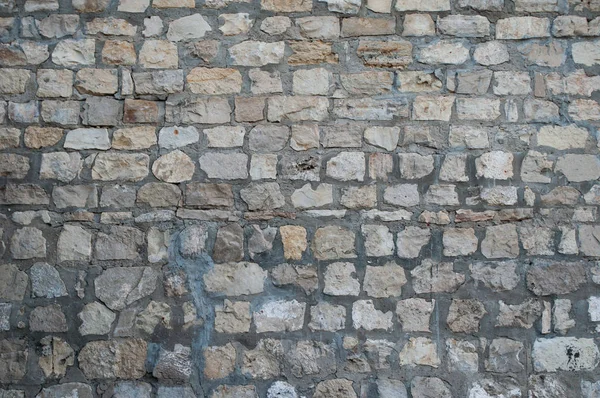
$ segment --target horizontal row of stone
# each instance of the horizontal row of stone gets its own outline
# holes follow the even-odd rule
[[[525,96],[533,94],[537,97],[545,97],[547,88],[551,95],[569,94],[589,97],[599,86],[599,77],[586,77],[584,70],[578,70],[562,78],[556,72],[545,75],[536,73],[533,80],[528,72],[504,71],[492,71],[488,69],[478,69],[474,71],[464,70],[448,71],[446,85],[449,91],[461,94],[487,95],[491,84],[493,94],[503,96]],[[339,74],[339,83],[335,82],[334,74],[324,68],[295,70],[292,76],[292,90],[295,95],[319,95],[326,96],[333,92],[334,87],[341,87],[332,94],[337,98],[342,96],[389,95],[395,88],[399,93],[441,92],[443,83],[432,73],[424,71],[393,72],[375,71]],[[238,94],[242,91],[242,74],[237,69],[196,67],[187,75],[187,89],[195,94],[215,95]],[[75,77],[75,86],[81,94],[102,95],[112,95],[118,93],[118,69],[96,69],[86,68],[78,71]],[[70,98],[73,94],[73,72],[66,69],[38,69],[37,74],[37,96],[41,98]],[[126,99],[124,103],[123,123],[154,123],[162,121],[164,102]],[[275,107],[272,99],[263,97],[251,98],[235,96],[236,120],[242,122],[264,120],[265,101]],[[281,75],[252,69],[249,73],[252,92],[282,92]],[[39,114],[29,116],[30,121],[19,115],[36,113],[31,109],[28,113],[18,107],[34,107],[36,102],[21,103],[10,101],[8,107],[9,121],[32,123]],[[544,108],[542,100],[527,97],[524,104],[525,120],[542,122],[551,120],[536,120],[536,108]],[[152,72],[141,72],[133,74],[137,94],[147,94],[151,92],[146,80],[155,78]],[[6,78],[17,76],[17,80],[7,84],[23,83],[19,90],[26,89],[27,82],[19,79],[25,70],[7,69],[0,72]],[[183,71],[178,71],[170,74],[181,81],[172,81],[172,93],[183,91]],[[553,105],[556,109],[546,110],[554,120],[559,120],[558,107],[550,103],[545,108]],[[122,79],[126,78],[123,70]],[[3,108],[7,105],[2,101]]]
[[[383,99],[364,98],[346,99],[334,99],[330,115],[330,99],[318,96],[279,96],[267,98],[236,98],[235,119],[242,122],[281,122],[324,121],[331,118],[358,121],[386,121],[410,119],[414,121],[504,121],[515,123],[521,120],[531,122],[557,123],[561,120],[559,106],[551,101],[529,98],[525,99],[520,113],[521,102],[514,98],[501,99],[486,97],[473,98],[449,95],[443,96],[428,96],[417,96],[412,102],[407,98]],[[163,117],[159,111],[163,107],[161,102],[142,100],[119,100],[107,97],[93,97],[83,101],[63,101],[49,100],[20,103],[10,101],[7,112],[0,102],[0,117],[8,113],[8,118],[18,124],[36,124],[41,121],[64,126],[78,126],[81,122],[88,126],[119,126],[132,122],[157,124]],[[164,121],[168,124],[227,124],[232,122],[232,107],[226,98],[191,98],[186,101],[166,103]],[[575,99],[568,106],[568,116],[570,120],[580,123],[600,120],[600,103],[590,99]],[[130,128],[124,132],[140,135],[140,139],[146,138],[146,134],[155,135],[150,129]],[[153,143],[142,142],[139,149],[149,147]],[[287,132],[288,128],[281,128],[277,131]],[[56,128],[47,131],[57,134]],[[135,143],[128,146],[135,150]],[[124,141],[123,149],[129,148]]]
[[[106,128],[80,128],[66,131],[58,127],[27,126],[24,130],[16,127],[0,127],[0,150],[24,147],[34,149],[55,147],[77,150],[106,150],[111,149],[132,151],[150,149],[156,146],[163,149],[174,149],[193,145],[200,148],[240,148],[247,147],[250,152],[279,152],[290,147],[296,152],[322,148],[360,148],[370,153],[373,149],[392,151],[415,144],[438,149],[450,148],[454,151],[468,149],[473,150],[504,149],[499,137],[507,132],[511,135],[519,134],[520,152],[529,148],[564,150],[592,150],[596,154],[598,150],[594,142],[595,134],[590,134],[588,128],[575,125],[544,125],[540,126],[510,125],[495,127],[449,124],[447,132],[438,126],[411,124],[396,126],[375,126],[362,123],[342,123],[330,125],[309,123],[298,125],[260,124],[250,127],[239,125],[199,129],[194,126],[171,126],[158,129],[152,126],[143,126],[119,128],[111,132]]]
[[[209,179],[240,180],[272,180],[278,177],[278,164],[281,170],[279,177],[292,180],[321,181],[321,169],[325,177],[339,181],[364,181],[368,178],[385,180],[394,175],[403,180],[416,180],[432,176],[436,159],[441,162],[438,179],[448,182],[469,182],[467,171],[474,162],[475,177],[493,180],[509,180],[515,177],[513,166],[514,154],[500,151],[487,152],[477,157],[470,157],[466,154],[449,154],[444,157],[414,153],[397,154],[399,174],[393,167],[394,156],[379,153],[371,154],[355,151],[337,152],[327,160],[316,155],[303,158],[283,157],[280,162],[276,154],[257,154],[208,152],[199,157],[200,168]],[[180,150],[175,150],[157,158],[150,167],[150,155],[112,152],[94,154],[85,160],[76,152],[54,152],[42,154],[39,178],[69,182],[80,175],[84,167],[91,168],[91,179],[103,181],[141,181],[148,177],[150,168],[156,179],[169,183],[178,183],[194,180],[196,166],[192,158]],[[597,155],[567,154],[555,158],[535,151],[528,151],[521,163],[521,178],[523,182],[550,183],[552,170],[558,176],[562,175],[570,182],[594,181],[600,177],[600,160]],[[258,195],[270,200],[276,209],[282,207],[286,202],[277,182],[256,183],[241,190],[242,198],[249,206],[250,211],[265,207],[249,203]],[[23,179],[30,175],[30,157],[2,152],[0,156],[0,175],[12,179]],[[408,207],[420,204],[417,184],[402,184],[388,187],[384,196],[387,203]],[[454,185],[434,185],[427,190],[427,203],[452,206],[461,204]],[[314,188],[308,184],[292,193],[292,201],[298,204],[314,195],[323,199],[322,204],[300,207],[316,207],[332,203],[332,185],[326,184]],[[482,199],[492,205],[517,205],[517,186],[506,187],[482,188],[488,192]],[[432,189],[445,191],[452,195],[443,201],[437,200]],[[364,192],[371,192],[372,202],[376,202],[376,187],[372,185],[363,188]],[[572,202],[576,203],[580,194],[575,188],[564,187],[563,190],[572,190]],[[55,190],[77,189],[73,187],[55,187]],[[82,190],[96,189],[80,186]],[[364,207],[374,207],[375,203]],[[594,190],[590,197],[596,196]],[[180,191],[176,186],[172,190]]]
[[[392,35],[396,34],[396,20],[387,18],[345,18],[341,20],[335,16],[314,16],[291,19],[282,16],[264,18],[260,24],[260,31],[270,35],[282,35],[286,38],[305,39],[335,40],[341,37]],[[52,14],[40,20],[31,17],[22,18],[21,37],[28,39],[40,37],[52,39],[78,35],[79,34],[130,37],[137,35],[138,27],[124,19],[112,18],[97,18],[81,24],[78,14]],[[402,36],[433,36],[438,35],[458,37],[487,37],[492,35],[492,25],[487,17],[478,15],[450,15],[434,19],[429,14],[405,14],[402,23]],[[496,22],[496,39],[524,39],[550,36],[550,24],[548,19],[528,17],[513,17]],[[212,18],[196,14],[168,22],[167,39],[174,42],[191,40],[203,38],[212,31],[209,21],[215,23]],[[558,16],[553,20],[551,32],[554,37],[600,36],[600,17],[589,21],[583,16]],[[255,24],[255,20],[247,13],[236,13],[232,14],[220,14],[218,18],[220,25],[219,30],[223,36],[248,35]],[[135,54],[133,45],[125,41],[108,41],[110,47],[116,46],[133,53],[133,57],[117,54],[113,51],[107,50],[104,57],[108,64],[123,62],[132,58],[135,64]],[[165,22],[157,15],[144,20],[143,36],[147,38],[163,36]],[[1,37],[6,41],[17,36],[17,18],[6,17],[0,19]],[[55,63],[61,62],[61,57],[57,54]],[[10,64],[10,58],[3,61]],[[84,25],[86,29],[81,29],[80,25]]]
[[[407,40],[382,41],[360,40],[356,53],[366,66],[403,69],[415,61],[427,65],[462,65],[470,60],[470,45],[460,40],[439,40],[422,47],[413,55],[413,45]],[[111,66],[132,66],[139,62],[139,66],[148,69],[177,69],[180,65],[177,44],[164,40],[146,40],[137,54],[132,42],[114,40],[105,42],[101,54],[102,63]],[[567,52],[567,43],[553,42],[546,44],[534,42],[519,45],[518,50],[528,63],[543,66],[560,66],[566,61],[568,52],[576,64],[587,66],[598,65],[597,59],[600,43],[596,41],[582,41],[570,44],[571,50]],[[228,48],[232,66],[256,67],[284,63],[286,42],[268,42],[246,41]],[[95,49],[97,42],[93,39],[66,39],[59,42],[53,50],[51,58],[55,65],[71,68],[77,68],[96,65]],[[333,52],[331,43],[320,41],[287,41],[293,53],[286,59],[289,65],[305,65],[338,62],[338,55]],[[0,44],[0,48],[8,57],[0,61],[0,65],[7,67],[27,65],[40,65],[51,57],[47,45],[35,42],[24,41],[11,44]],[[222,84],[229,84],[228,91],[235,91],[241,77],[235,69],[212,70],[205,68],[196,68],[188,77],[188,83],[195,93],[210,92],[210,80],[229,79]],[[510,58],[506,44],[499,41],[491,41],[474,46],[473,59],[481,65],[496,65],[508,62]],[[50,87],[49,96],[65,96],[64,91],[56,94],[59,88]],[[192,52],[209,51],[198,44],[187,49]],[[69,82],[69,72],[65,71],[57,77]],[[86,91],[85,80],[79,86],[80,91]],[[216,56],[218,45],[214,44],[212,49]],[[111,76],[107,74],[106,83],[110,84]],[[142,73],[138,73],[139,79],[145,78]],[[356,33],[358,38],[366,35]],[[132,77],[127,76],[129,85]],[[46,81],[46,86],[53,85]],[[208,59],[214,58],[207,54]],[[110,85],[105,90],[111,90]]]
[[[490,259],[518,257],[521,253],[534,256],[556,255],[556,250],[562,254],[600,257],[600,245],[595,239],[600,227],[592,225],[581,225],[577,228],[564,226],[559,228],[537,227],[525,222],[518,229],[513,223],[477,228],[445,228],[440,231],[421,226],[407,226],[397,230],[386,225],[365,224],[361,227],[360,242],[361,250],[367,257],[386,257],[395,255],[404,259],[418,258],[432,243],[432,239],[441,240],[440,251],[446,257],[471,256],[480,250],[483,257]],[[111,225],[107,232],[94,233],[77,225],[65,224],[58,238],[57,249],[57,261],[92,261],[92,242],[95,241],[95,260],[137,260],[147,243],[147,254],[149,262],[162,262],[168,259],[167,250],[171,236],[169,232],[154,227],[149,229],[146,238],[142,231],[134,227]],[[356,259],[356,233],[349,229],[337,226],[322,227],[316,230],[312,239],[308,238],[307,230],[303,226],[290,225],[279,227],[284,257],[289,260],[299,260],[313,256],[317,260]],[[273,226],[263,229],[256,227],[250,228],[246,246],[244,229],[236,223],[222,226],[216,232],[216,240],[208,239],[208,228],[200,227],[195,236],[199,250],[212,247],[214,260],[218,262],[237,261],[244,259],[246,247],[251,257],[272,250],[277,231]],[[45,258],[49,250],[46,238],[41,229],[26,226],[15,231],[7,242],[13,259]],[[113,224],[131,221],[131,214],[126,213],[103,213],[102,222]],[[25,212],[14,215],[16,220],[29,223],[36,218],[36,212]],[[174,217],[151,216],[139,222],[171,221]],[[432,213],[429,218],[443,218],[443,214]],[[481,216],[495,216],[482,211]],[[422,221],[430,221],[422,214]],[[445,220],[434,220],[441,224]],[[585,221],[595,221],[590,217]]]
[[[325,380],[317,384],[314,393],[313,398],[358,398],[357,392],[369,391],[381,398],[407,398],[409,390],[414,398],[428,398],[434,393],[436,397],[453,398],[449,383],[437,377],[416,376],[405,386],[405,381],[383,377],[379,377],[374,381],[353,382],[349,379],[341,378]],[[145,382],[119,381],[108,387],[109,392],[124,398],[150,398],[154,396],[161,398],[191,398],[206,397],[201,392],[198,396],[190,386],[158,386],[154,395],[152,385]],[[527,381],[527,391],[534,396],[544,396],[544,394],[562,394],[573,393],[575,389],[581,398],[595,398],[600,390],[600,383],[581,380],[577,387],[563,381],[558,377],[547,375],[530,375]],[[514,397],[520,397],[522,388],[515,379],[486,375],[468,385],[468,391],[463,392],[471,398],[489,398],[487,391],[495,391],[499,394],[510,394]],[[50,398],[74,395],[81,398],[93,398],[92,385],[76,382],[68,382],[44,388],[36,398]],[[259,398],[259,389],[254,385],[220,385],[213,389],[207,397],[212,398]],[[266,398],[298,398],[297,388],[283,380],[271,383],[266,391]],[[8,398],[25,398],[24,392],[19,390],[0,390]]]
[[[236,347],[232,344],[208,347],[203,352],[205,364],[204,375],[207,380],[221,379],[233,374],[242,374],[255,379],[273,379],[284,375],[283,368],[290,368],[289,376],[296,378],[318,375],[325,378],[358,372],[364,374],[374,370],[385,371],[393,362],[410,368],[421,365],[437,368],[440,363],[435,342],[423,337],[410,338],[400,350],[396,343],[386,340],[367,339],[363,344],[353,337],[346,337],[338,349],[334,343],[307,340],[296,342],[271,339],[260,340],[254,350],[239,348],[242,352],[240,364],[236,365]],[[80,352],[78,359],[85,375],[93,379],[108,379],[113,378],[138,379],[144,376],[145,342],[134,338],[109,342],[103,341],[90,342]],[[596,367],[598,360],[598,350],[592,339],[556,338],[536,340],[531,351],[536,371],[545,371],[554,366],[566,370],[590,370]],[[524,370],[522,342],[505,338],[491,340],[484,368],[490,372],[518,374]],[[189,380],[192,368],[190,348],[177,344],[174,351],[161,350],[153,375],[164,382]],[[474,372],[469,367],[475,365],[475,373],[478,367],[478,347],[486,342],[462,341],[450,339],[445,342],[451,370],[466,373]],[[4,351],[14,349],[14,356],[4,356],[1,361],[5,366],[2,376],[3,382],[18,380],[23,377],[29,349],[22,340],[2,340]],[[521,389],[515,379],[487,376],[468,384],[469,397],[490,397],[484,391],[493,391],[519,398]],[[409,385],[412,398],[423,398],[431,396],[452,398],[452,384],[437,377],[415,376]],[[314,390],[313,398],[358,398],[350,379],[337,378],[318,382]],[[547,375],[529,375],[527,386],[530,395],[572,391],[557,376]],[[83,383],[68,382],[43,389],[37,398],[48,398],[70,396],[93,398],[91,386]],[[117,381],[109,388],[111,392],[125,398],[150,398],[153,386],[145,382]],[[380,377],[375,383],[378,398],[408,398],[405,381]],[[258,398],[255,385],[216,386],[209,396],[213,398]],[[271,384],[266,394],[266,398],[287,397],[298,397],[295,387],[286,382],[277,381]],[[183,386],[169,387],[159,386],[156,397],[161,398],[179,397],[192,398],[197,396],[191,388]],[[581,379],[582,398],[594,398],[600,386]],[[54,337],[54,348],[63,349],[53,354],[57,356],[64,353],[66,342]],[[5,397],[16,398],[25,397],[18,390],[0,391]],[[65,370],[73,364],[74,354],[72,349],[66,358]],[[343,351],[343,363],[336,364],[337,351]],[[123,351],[129,351],[130,361],[122,362]],[[572,361],[569,351],[577,352],[577,359]],[[47,357],[41,357],[40,362],[46,366]],[[94,355],[106,361],[100,363]]]
[[[362,8],[378,13],[390,13],[392,9],[400,11],[413,11],[436,12],[449,11],[453,8],[469,8],[477,10],[504,11],[505,7],[505,0],[427,0],[423,1],[411,0],[397,0],[392,8],[393,0],[366,0],[363,5],[362,0],[320,0],[314,3],[308,0],[260,0],[260,10],[281,13],[306,12],[321,9],[321,2],[327,3],[327,8],[332,12],[350,14],[357,14]],[[218,9],[237,4],[237,8],[244,3],[251,3],[251,0],[209,0],[197,5],[194,0],[177,1],[173,0],[120,0],[116,5],[107,0],[69,0],[61,2],[66,9],[72,9],[79,13],[99,13],[108,10],[130,13],[145,13],[149,7],[155,8],[154,12],[174,8],[195,8]],[[559,12],[564,13],[568,8],[572,8],[576,11],[588,10],[593,11],[600,11],[596,3],[582,4],[572,1],[568,3],[555,0],[517,0],[514,7],[509,10],[515,12]],[[20,9],[26,12],[53,11],[59,11],[59,0],[26,0],[22,6],[11,0],[3,0],[0,4],[0,11],[9,13],[16,12]]]

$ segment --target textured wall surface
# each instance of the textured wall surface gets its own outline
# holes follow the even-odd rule
[[[239,398],[600,398],[600,225],[597,218],[600,201],[600,1],[594,0],[28,0],[0,0],[0,397]]]

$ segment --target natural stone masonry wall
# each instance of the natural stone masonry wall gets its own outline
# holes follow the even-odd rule
[[[597,220],[600,201],[600,2],[593,0],[4,0],[0,4],[0,397],[267,398],[529,398],[600,397],[600,225]]]

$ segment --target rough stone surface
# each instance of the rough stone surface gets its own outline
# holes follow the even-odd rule
[[[433,398],[598,398],[600,392],[598,340],[600,309],[599,142],[600,103],[600,5],[597,0],[205,0],[0,0],[0,332],[0,398],[52,397],[229,398]]]

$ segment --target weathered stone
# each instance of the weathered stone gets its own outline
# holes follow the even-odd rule
[[[132,397],[134,396],[142,398],[151,398],[152,388],[150,384],[143,382],[125,381],[121,381],[116,383],[113,389],[115,397]]]
[[[86,208],[93,208],[98,206],[97,198],[98,194],[96,186],[90,185],[73,185],[71,186],[57,186],[53,189],[52,196],[53,201],[56,207],[60,209],[71,207]]]
[[[479,330],[481,320],[487,312],[484,306],[480,301],[473,299],[459,300],[461,299],[453,299],[450,306],[447,321],[448,328],[456,333],[477,333]]]
[[[181,191],[176,185],[163,183],[149,183],[138,189],[137,198],[138,203],[145,204],[154,207],[158,207],[177,206],[181,200]]]
[[[237,224],[229,224],[229,225],[219,228],[214,245],[212,258],[217,262],[230,262],[243,260],[243,229]]]
[[[499,380],[488,378],[475,382],[474,382],[469,390],[469,398],[484,398],[504,395],[505,397],[516,398],[521,398],[521,387],[512,379],[505,379]]]
[[[42,162],[40,168],[40,179],[55,179],[64,182],[70,182],[78,176],[82,166],[82,162],[79,153],[55,152],[53,153],[48,153],[42,154]]]
[[[572,43],[572,51],[573,61],[578,64],[582,64],[586,66],[593,66],[599,64],[600,50],[600,41],[585,41],[587,42]]]
[[[395,7],[397,11],[415,11],[434,12],[445,11],[450,10],[450,2],[447,0],[427,0],[423,2],[416,1],[412,0],[402,0],[397,2]]]
[[[40,357],[38,363],[46,378],[59,378],[64,377],[67,371],[68,367],[73,366],[75,357],[74,351],[69,344],[59,337],[47,336],[40,340],[42,347],[42,352]],[[81,384],[89,391],[78,391],[79,396],[92,398],[91,388]],[[43,391],[41,396],[46,397],[54,397],[55,395],[48,394],[49,392]],[[68,388],[69,383],[60,385],[65,389]],[[59,394],[55,396],[63,396]]]
[[[178,63],[177,48],[175,44],[171,42],[162,40],[145,40],[139,54],[139,62],[142,67],[150,69],[173,69],[178,67]]]
[[[520,278],[516,272],[517,264],[513,261],[502,261],[498,262],[477,262],[470,265],[471,276],[477,281],[481,282],[488,288],[496,292],[512,290],[517,287]]]
[[[399,353],[399,362],[401,366],[406,366],[413,367],[417,365],[428,366],[436,368],[440,365],[441,361],[437,354],[437,344],[432,341],[431,339],[423,337],[411,337]]]
[[[254,41],[244,41],[244,42],[231,46],[228,51],[234,65],[251,66],[263,66],[269,64],[275,64],[282,61],[284,53],[284,42],[278,42],[270,43]]]
[[[366,36],[375,36],[393,34],[395,31],[395,20],[391,18],[369,18],[354,17],[350,18],[344,18],[342,21],[341,37]]]
[[[255,386],[251,385],[240,386],[222,385],[216,388],[211,395],[211,398],[257,398],[258,396]],[[186,396],[185,398],[193,398],[193,390],[192,393],[189,397]]]
[[[81,65],[93,65],[95,62],[95,40],[91,39],[82,39],[80,40],[70,39],[59,41],[52,53],[52,62],[60,66],[69,67],[75,67]]]
[[[284,348],[281,341],[272,339],[264,339],[259,341],[255,349],[244,351],[243,359],[242,372],[253,378],[260,379],[267,379],[277,377],[282,373],[282,361],[284,353]],[[232,395],[236,397],[241,395]]]
[[[330,72],[323,68],[315,68],[315,69],[295,71],[293,77],[293,90],[296,95],[327,95],[331,86],[332,77]]]
[[[109,65],[133,65],[136,63],[137,57],[133,43],[121,40],[109,40],[106,41],[102,50],[102,62]]]
[[[424,229],[417,227],[408,226],[402,231],[397,234],[397,255],[401,258],[418,258],[422,248],[429,243],[431,235],[430,229]]]
[[[23,103],[9,102],[8,105],[8,118],[12,121],[19,123],[33,123],[38,122],[39,118],[39,114],[38,105],[36,101],[31,101]]]
[[[515,72],[495,71],[494,76],[493,92],[497,95],[527,95],[531,90],[531,83],[529,73],[523,72],[519,73]]]
[[[597,346],[592,339],[585,338],[565,337],[557,337],[546,339],[538,339],[534,342],[532,354],[534,368],[536,372],[555,372],[559,370],[577,371],[586,370],[591,370],[597,367],[600,360],[600,354]]]
[[[449,365],[449,369],[453,371],[459,371],[465,373],[474,373],[478,372],[479,365],[478,344],[470,341],[463,340],[447,339],[446,342],[446,348]]]
[[[241,91],[242,78],[240,73],[236,69],[213,68],[203,68],[199,67],[191,70],[186,79],[191,92],[196,94],[215,95],[237,93]]]
[[[15,231],[12,236],[10,243],[11,255],[16,259],[22,259],[41,258],[46,257],[46,240],[43,236],[42,231],[33,227],[25,227]]]
[[[145,365],[147,345],[145,341],[138,339],[124,339],[122,340],[93,341],[86,344],[81,350],[78,356],[79,365],[85,376],[91,379],[106,379],[113,378],[136,379],[141,378],[145,373]]]
[[[0,72],[0,94],[19,94],[25,92],[26,86],[29,80],[31,75],[29,70],[23,69],[9,69],[3,68]]]
[[[389,41],[373,41],[361,40],[357,49],[357,54],[366,66],[379,67],[392,67],[402,69],[412,62],[412,43],[403,40]]]
[[[280,286],[292,284],[300,286],[308,295],[318,288],[318,277],[316,268],[310,265],[304,266],[296,266],[289,264],[283,264],[278,266],[271,271],[274,286]]]
[[[90,98],[87,98],[84,105],[84,111],[82,117],[83,124],[95,126],[114,126],[120,123],[122,116],[122,102],[108,97],[94,97]]]
[[[473,229],[471,228],[456,228],[445,230],[443,234],[443,242],[444,250],[443,252],[445,256],[465,256],[473,253],[477,250],[478,240]]]
[[[172,352],[161,348],[159,355],[158,360],[153,370],[153,376],[162,380],[170,380],[178,382],[182,381],[183,382],[188,381],[192,373],[191,350],[190,348],[176,343]]]
[[[37,307],[31,311],[29,318],[29,327],[32,332],[44,332],[51,333],[68,332],[68,327],[66,319],[60,305],[55,304],[43,307]]]
[[[96,297],[106,304],[110,309],[119,311],[140,299],[151,294],[155,290],[158,274],[154,270],[148,267],[130,267],[128,268],[110,268],[105,271],[95,279],[94,284]]]
[[[254,322],[256,326],[256,333],[271,332],[284,332],[293,331],[301,329],[303,325],[306,303],[301,303],[295,300],[288,301],[282,300],[270,301],[262,305],[260,309],[253,313]]]
[[[454,272],[452,263],[440,262],[442,263],[436,263],[428,259],[424,259],[421,263],[410,272],[413,279],[413,288],[417,294],[426,293],[445,292],[450,293],[456,291],[465,281],[465,277],[463,274]]]
[[[189,180],[191,180],[195,170],[195,166],[190,157],[180,150],[176,150],[162,156],[155,161],[152,166],[152,172],[159,180],[171,183],[177,183]]]
[[[264,120],[265,99],[261,97],[235,97],[235,117],[236,121],[241,122],[255,122]]]
[[[414,331],[429,332],[430,318],[435,306],[435,300],[429,301],[419,298],[411,298],[409,299],[401,300],[397,302],[396,312],[403,331],[408,332]]]
[[[558,158],[555,168],[555,171],[561,172],[569,181],[578,182],[591,180],[595,180],[600,177],[600,162],[596,156],[590,155],[568,154]]]
[[[346,310],[343,306],[333,305],[325,302],[321,302],[315,306],[311,307],[311,321],[308,326],[311,330],[330,331],[336,331],[345,328],[345,320]]]
[[[83,94],[100,95],[110,95],[115,94],[118,90],[118,74],[116,70],[98,69],[85,68],[78,71],[76,75],[75,86],[79,92]]]
[[[97,302],[92,302],[94,303],[87,304],[78,315],[78,317],[82,323],[78,330],[82,336],[89,335],[104,335],[110,333],[112,324],[116,318],[115,314],[103,305]]]
[[[102,232],[98,233],[95,246],[96,252],[96,257],[100,260],[109,260],[128,259],[132,260],[138,258],[139,247],[144,241],[143,232],[136,228],[121,226],[112,226],[108,235]]]
[[[215,330],[220,333],[244,333],[249,332],[251,323],[250,302],[233,302],[225,299],[223,305],[215,307]]]
[[[232,36],[247,33],[252,26],[253,20],[249,18],[249,14],[245,13],[239,13],[235,14],[221,14],[218,18],[224,23],[218,28],[223,34],[225,36]]]
[[[93,392],[92,387],[86,384],[81,383],[77,382],[71,382],[69,383],[65,383],[43,388],[41,392],[35,398],[57,398],[64,397],[73,396],[81,398],[93,398]],[[18,398],[16,397],[8,396],[6,398]]]
[[[318,0],[327,3],[328,9],[329,11],[348,14],[357,14],[359,10],[361,5],[360,1],[356,0]]]
[[[233,206],[233,193],[229,184],[206,184],[193,182],[186,185],[185,201],[187,205],[203,207],[229,207]]]
[[[347,379],[332,379],[323,381],[317,384],[314,396],[314,398],[357,398],[355,391],[352,386],[352,381]]]
[[[42,119],[46,122],[54,123],[62,125],[75,125],[79,124],[80,106],[80,102],[76,101],[56,101],[46,100],[42,102],[42,109],[41,113]]]
[[[403,268],[392,263],[391,263],[378,267],[367,267],[363,284],[363,289],[369,296],[378,298],[383,297],[393,297],[401,295],[401,288],[407,282]]]
[[[312,2],[305,0],[294,0],[290,1],[274,0],[261,0],[261,9],[269,11],[280,12],[300,12],[311,11],[312,7]]]
[[[5,264],[0,266],[0,284],[0,297],[2,300],[13,301],[19,301],[23,300],[29,281],[28,275],[24,272],[19,270],[14,264]]]
[[[511,18],[501,19],[497,22],[496,29],[496,39],[504,40],[509,39],[524,39],[540,37],[546,37],[550,35],[550,22],[547,18],[525,17],[509,17]]]
[[[317,229],[313,241],[312,249],[315,257],[319,260],[330,260],[342,258],[356,258],[355,247],[355,236],[352,231],[338,226],[327,226]]]
[[[270,35],[276,35],[285,33],[292,25],[292,22],[290,18],[286,16],[272,16],[264,19],[260,26],[260,30]],[[338,23],[338,31],[339,29],[339,21]]]
[[[123,123],[159,123],[159,109],[158,102],[154,101],[138,100],[126,99],[124,104],[123,115]]]
[[[489,356],[485,363],[486,370],[499,373],[517,373],[523,370],[522,358],[524,355],[524,344],[518,341],[505,338],[499,338],[492,341],[489,348]]]
[[[481,244],[481,250],[483,255],[488,258],[501,258],[506,257],[513,258],[518,256],[519,252],[519,248],[517,232],[514,225],[504,224],[506,225],[491,226],[486,228],[486,235]]]
[[[431,185],[425,195],[425,203],[430,204],[442,205],[450,206],[459,204],[459,200],[455,185],[447,184],[441,184],[439,185]]]
[[[86,149],[99,149],[103,150],[110,149],[111,146],[107,129],[79,128],[68,132],[65,139],[64,147],[66,148],[79,150]]]
[[[431,45],[422,49],[419,54],[418,61],[426,64],[449,64],[458,65],[466,62],[469,58],[469,50],[463,43],[447,41],[441,41]]]
[[[435,24],[433,20],[429,14],[406,14],[404,20],[402,35],[405,36],[424,36],[435,35]]]
[[[499,302],[499,311],[496,326],[507,327],[519,327],[528,329],[532,327],[535,321],[539,318],[542,313],[542,305],[538,300],[530,299],[520,304],[510,305],[504,303],[501,299]]]
[[[212,153],[208,152],[201,156],[199,160],[200,168],[206,173],[209,178],[222,179],[246,179],[248,175],[247,165],[248,161],[248,155],[241,153]]]
[[[308,16],[310,17],[297,18],[294,23],[298,26],[303,37],[314,39],[333,40],[337,39],[340,34],[339,18],[332,16]]]
[[[326,169],[327,176],[340,181],[347,181],[352,180],[363,181],[365,174],[366,168],[364,154],[359,152],[341,152],[327,162]]]
[[[213,30],[210,26],[200,14],[194,14],[189,16],[183,17],[175,20],[169,24],[169,28],[167,34],[167,38],[171,41],[183,41],[201,38],[205,36],[207,32]],[[175,61],[176,63],[177,56],[175,52]],[[140,54],[140,62],[141,60],[141,52]]]
[[[452,394],[444,381],[436,377],[415,377],[411,382],[411,393],[414,398],[427,398],[433,396],[441,398],[452,398]]]
[[[67,292],[65,285],[58,272],[54,267],[46,263],[35,263],[30,269],[32,297],[37,297],[52,298],[66,296]]]
[[[332,45],[333,44],[317,40],[315,41],[290,41],[289,44],[292,49],[293,53],[292,55],[288,57],[288,64],[293,65],[305,65],[327,63],[334,64],[338,62],[338,55],[333,52]]]
[[[490,24],[487,18],[483,16],[453,15],[438,19],[437,26],[441,33],[452,36],[463,37],[484,37],[490,35]]]
[[[294,387],[288,383],[283,381],[276,381],[271,385],[267,391],[267,398],[299,398]]]
[[[229,376],[235,369],[235,362],[236,352],[234,346],[230,343],[223,346],[210,346],[204,349],[204,357],[205,361],[204,376],[209,379],[217,379]]]
[[[268,182],[266,183],[253,183],[240,191],[240,195],[243,201],[248,205],[248,209],[252,211],[255,210],[265,210],[276,209],[285,206],[285,199],[280,190],[279,184],[274,182]]]
[[[44,127],[30,126],[25,129],[24,140],[25,146],[29,148],[38,149],[42,147],[53,146],[58,143],[63,136],[63,130],[59,128],[53,127]]]
[[[212,293],[231,296],[246,295],[261,293],[264,288],[264,282],[267,276],[267,271],[263,270],[258,264],[246,262],[237,263],[215,264],[214,268],[209,271],[204,277],[204,282],[206,286],[206,290]]]
[[[135,330],[139,331],[142,335],[149,336],[155,332],[156,328],[160,326],[161,328],[170,329],[171,315],[171,309],[169,305],[162,302],[150,301],[146,307],[135,316],[134,325]]]
[[[567,294],[575,291],[587,281],[585,269],[581,263],[560,263],[549,264],[538,263],[530,267],[527,273],[527,286],[535,295],[544,296],[556,294]]]
[[[37,80],[38,86],[37,95],[40,97],[52,97],[54,98],[59,97],[68,98],[72,95],[73,79],[73,72],[68,70],[46,69],[40,69],[37,73]]]
[[[0,156],[0,176],[5,177],[17,179],[24,179],[28,172],[30,167],[29,162],[29,158],[19,155],[14,154],[2,153]]]
[[[183,70],[160,70],[162,71],[133,73],[133,78],[135,85],[135,90],[137,94],[164,94],[175,93],[183,91],[184,83]]]

